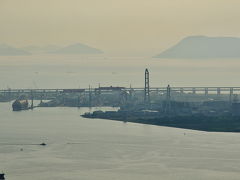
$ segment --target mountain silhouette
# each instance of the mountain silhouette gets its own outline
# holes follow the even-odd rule
[[[6,44],[0,44],[0,56],[11,56],[26,55],[30,55],[30,53],[19,48],[17,48],[10,46]]]
[[[217,37],[197,36],[191,36],[185,38],[178,43],[172,47],[155,56],[155,58],[185,58],[192,59],[217,58],[239,58],[240,56],[240,38],[232,37]]]
[[[77,44],[73,44],[59,49],[55,51],[50,52],[50,53],[59,54],[99,54],[104,53],[101,50],[94,48],[91,47],[80,43],[75,43]]]

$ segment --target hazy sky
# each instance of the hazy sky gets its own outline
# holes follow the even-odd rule
[[[85,43],[91,46],[99,48],[109,53],[120,54],[144,54],[148,55],[157,53],[167,48],[186,36],[193,35],[226,36],[240,36],[240,25],[239,21],[240,17],[240,0],[0,0],[0,28],[1,42],[10,44],[19,47],[29,45],[39,45],[54,44],[65,45],[77,42]]]

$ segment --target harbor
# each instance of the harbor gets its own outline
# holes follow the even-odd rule
[[[110,111],[102,112],[102,110],[84,113],[82,116],[86,118],[98,118],[122,121],[156,125],[208,131],[240,132],[240,103],[238,97],[240,91],[240,87],[172,87],[169,85],[166,87],[150,87],[150,73],[148,69],[145,69],[144,82],[144,88],[138,88],[117,86],[110,86],[106,87],[100,86],[94,88],[90,86],[84,89],[12,89],[0,91],[0,98],[3,101],[13,101],[12,106],[13,111],[27,110],[44,107],[76,107],[81,108],[86,107],[90,108],[95,107],[115,107],[120,108],[116,111]],[[34,104],[34,100],[38,100],[38,104]]]

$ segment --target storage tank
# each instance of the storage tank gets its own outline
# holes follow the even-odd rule
[[[13,111],[17,111],[24,110],[28,109],[28,100],[15,100],[12,105]]]

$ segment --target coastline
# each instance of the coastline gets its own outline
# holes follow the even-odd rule
[[[104,112],[100,115],[96,115],[87,113],[88,114],[81,115],[82,117],[87,118],[99,119],[110,120],[121,121],[126,123],[128,122],[144,124],[170,127],[188,129],[201,131],[214,132],[240,132],[240,116],[206,116],[202,115],[202,116],[197,115],[187,116],[173,116],[151,117],[133,117],[113,116],[115,117],[107,116]]]

